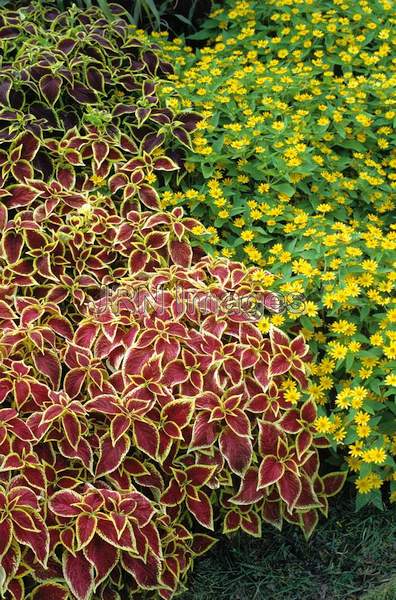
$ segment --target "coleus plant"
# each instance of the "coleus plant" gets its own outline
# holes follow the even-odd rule
[[[329,497],[339,490],[346,476],[342,473],[319,474],[318,449],[328,443],[315,432],[316,407],[306,394],[310,355],[301,334],[291,340],[274,326],[266,336],[260,331],[250,309],[260,296],[266,300],[271,291],[258,288],[254,270],[236,262],[206,256],[194,244],[195,220],[184,217],[181,207],[169,212],[139,211],[134,198],[72,188],[50,196],[60,181],[30,183],[35,191],[28,206],[16,207],[12,189],[3,188],[1,205],[0,370],[0,484],[0,566],[2,590],[11,598],[60,599],[119,598],[144,591],[167,600],[182,589],[195,558],[213,545],[216,531],[228,533],[241,529],[258,537],[263,521],[280,528],[283,520],[297,524],[309,538],[321,513],[327,514]],[[290,383],[300,388],[303,400],[292,405],[285,392]]]
[[[123,18],[118,6],[112,5],[114,19],[110,23],[95,6],[83,12],[74,6],[62,13],[50,3],[34,2],[15,10],[3,10],[0,15],[0,51],[2,55],[0,90],[0,183],[7,186],[13,197],[14,207],[23,207],[29,204],[43,182],[56,178],[57,184],[47,191],[49,205],[63,189],[95,189],[110,184],[112,191],[122,189],[125,197],[136,196],[137,201],[150,208],[158,207],[158,197],[152,184],[156,177],[169,179],[171,172],[177,172],[179,179],[183,172],[183,148],[190,145],[190,135],[201,118],[196,112],[175,112],[158,98],[157,88],[173,71],[172,66],[162,58],[159,46],[153,43],[147,35],[133,30]]]

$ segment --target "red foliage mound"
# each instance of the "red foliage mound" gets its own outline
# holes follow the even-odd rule
[[[34,599],[66,598],[70,590],[77,599],[113,598],[116,590],[156,589],[162,598],[170,598],[189,569],[194,557],[207,549],[214,540],[203,532],[223,523],[224,532],[241,528],[259,536],[261,519],[281,527],[282,517],[297,524],[309,535],[316,523],[318,511],[327,512],[327,496],[335,492],[343,481],[343,475],[318,476],[318,448],[324,440],[314,440],[315,405],[309,401],[296,407],[285,400],[282,384],[291,377],[304,389],[308,348],[300,335],[292,341],[274,327],[267,338],[260,333],[249,312],[252,299],[269,294],[254,281],[254,271],[239,264],[194,254],[187,234],[197,223],[182,216],[181,208],[169,213],[140,213],[120,205],[118,199],[85,193],[85,202],[74,209],[62,198],[50,215],[41,212],[42,198],[35,199],[32,210],[16,213],[10,221],[3,206],[3,262],[0,310],[2,360],[0,368],[2,484],[1,495],[0,555],[5,589],[15,598],[24,598],[25,589],[35,589]]]

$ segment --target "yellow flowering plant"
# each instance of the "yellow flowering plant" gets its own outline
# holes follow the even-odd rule
[[[160,92],[172,108],[198,110],[204,117],[193,136],[193,150],[188,151],[181,193],[165,192],[162,197],[163,207],[182,204],[201,224],[198,231],[205,249],[261,267],[265,279],[267,267],[273,275],[272,285],[286,295],[304,295],[303,310],[264,315],[259,325],[265,332],[272,323],[295,332],[301,327],[316,357],[310,394],[319,406],[318,432],[327,435],[356,475],[358,507],[370,502],[382,506],[382,493],[390,481],[391,499],[396,500],[395,462],[396,440],[395,406],[396,310],[394,302],[396,229],[392,221],[396,187],[396,159],[394,126],[396,122],[394,35],[395,20],[390,1],[330,0],[316,4],[311,0],[292,2],[288,0],[230,0],[215,8],[203,29],[193,38],[209,41],[195,52],[180,39],[158,38],[177,70]]]

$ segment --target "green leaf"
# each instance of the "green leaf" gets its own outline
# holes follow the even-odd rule
[[[215,166],[213,165],[208,165],[202,164],[201,166],[201,170],[203,175],[206,179],[211,178],[215,170]]]
[[[296,192],[295,187],[287,183],[282,183],[278,184],[273,184],[273,188],[278,191],[290,197],[294,196],[295,190]]]
[[[304,315],[300,317],[300,321],[303,327],[308,330],[310,331],[314,331],[314,327],[313,324],[308,316]]]
[[[356,511],[360,510],[370,502],[370,494],[366,493],[367,494],[361,494],[359,493],[356,497],[355,508],[356,506]]]

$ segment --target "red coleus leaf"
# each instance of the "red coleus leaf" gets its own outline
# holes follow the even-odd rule
[[[10,519],[4,519],[0,524],[0,558],[4,556],[7,552],[12,541],[12,527]]]
[[[123,173],[117,173],[111,177],[110,178],[108,183],[110,191],[113,193],[117,192],[118,190],[123,188],[127,185],[129,180],[127,175]]]
[[[346,480],[348,472],[334,472],[326,474],[322,477],[322,481],[324,485],[324,489],[326,496],[330,497],[335,495],[339,493],[343,486]]]
[[[186,505],[190,513],[194,515],[194,516],[201,525],[207,528],[212,530],[214,529],[213,516],[213,508],[211,503],[207,495],[201,490],[197,490],[197,498],[193,498],[188,496],[186,498]]]
[[[277,455],[278,441],[280,439],[285,439],[285,437],[281,430],[278,426],[270,422],[260,421],[258,422],[259,428],[259,448],[261,456],[272,455]]]
[[[249,438],[243,437],[238,435],[228,427],[221,432],[219,439],[219,444],[221,452],[228,464],[231,470],[238,475],[242,476],[249,466],[251,462],[253,451],[252,444]]]
[[[129,259],[129,270],[132,275],[135,274],[135,275],[141,272],[149,261],[150,257],[148,252],[137,249],[131,252]]]
[[[61,490],[57,492],[50,498],[49,505],[50,510],[56,515],[63,517],[72,517],[80,515],[81,509],[75,505],[81,503],[81,496],[76,492],[72,490]]]
[[[197,533],[193,535],[193,539],[190,547],[192,551],[195,556],[199,556],[207,552],[218,540],[206,534]]]
[[[98,333],[100,328],[98,323],[86,323],[79,326],[74,336],[74,343],[79,346],[83,348],[90,348],[92,345]]]
[[[283,331],[276,327],[272,325],[271,324],[270,333],[270,339],[272,346],[276,352],[277,347],[281,346],[285,347],[289,347],[290,342],[288,337]]]
[[[300,517],[301,527],[304,533],[305,539],[308,540],[312,534],[319,520],[318,512],[314,509],[304,512],[300,513]]]
[[[264,521],[272,525],[281,531],[283,519],[283,508],[280,499],[276,501],[271,501],[265,500],[262,509],[261,515]]]
[[[104,92],[104,77],[100,70],[93,66],[88,67],[86,72],[87,76],[87,80],[90,86],[95,90],[99,92]]]
[[[163,156],[161,156],[154,160],[153,165],[154,170],[158,170],[171,171],[176,170],[180,168],[176,163],[167,157]]]
[[[261,537],[261,520],[255,512],[251,511],[247,515],[242,515],[241,522],[241,528],[247,533],[255,537]]]
[[[15,26],[2,26],[0,29],[0,39],[2,40],[15,38],[19,36],[21,32],[20,28]]]
[[[160,569],[160,560],[151,554],[150,553],[144,561],[142,558],[137,558],[123,551],[122,558],[122,564],[126,571],[132,575],[141,588],[149,590],[157,588],[159,583]]]
[[[130,525],[127,521],[124,528],[121,532],[116,528],[114,516],[113,518],[98,517],[97,533],[107,542],[113,545],[117,548],[134,551],[136,551],[136,542]]]
[[[119,556],[119,550],[96,535],[83,550],[84,554],[87,559],[93,566],[95,570],[95,584],[97,585],[109,575],[118,562]]]
[[[109,147],[107,143],[105,142],[99,141],[95,141],[92,143],[93,157],[98,167],[100,167],[100,166],[106,158],[109,152]]]
[[[181,429],[185,427],[190,421],[192,417],[194,410],[194,400],[189,398],[178,400],[172,401],[165,405],[161,412],[161,416],[164,421],[169,422],[175,423]]]
[[[186,131],[186,130],[181,127],[174,127],[172,131],[173,135],[178,139],[178,141],[189,148],[191,148],[191,140],[189,135]]]
[[[148,523],[142,527],[134,527],[136,537],[136,530],[139,530],[145,539],[149,548],[152,553],[159,557],[163,556],[162,555],[162,551],[161,540],[157,529],[153,523]]]
[[[24,242],[22,235],[16,233],[12,231],[9,231],[4,234],[2,242],[3,246],[7,259],[10,264],[16,263],[20,258],[22,249]]]
[[[155,231],[157,232],[150,232],[145,239],[145,243],[148,248],[153,249],[157,249],[161,248],[165,246],[168,240],[169,234],[166,232],[161,232]]]
[[[216,466],[208,465],[195,464],[186,468],[187,480],[195,487],[200,487],[206,484],[210,480],[216,469]]]
[[[281,375],[285,373],[291,368],[291,363],[282,353],[278,353],[272,358],[270,362],[270,375],[277,376]]]
[[[278,423],[281,429],[289,433],[297,433],[302,430],[302,425],[300,421],[300,411],[296,409],[291,409],[284,414]]]
[[[68,88],[68,92],[72,98],[76,100],[78,103],[85,104],[89,104],[97,102],[96,94],[91,90],[87,87],[78,83],[73,86]]]
[[[20,543],[29,546],[33,551],[38,561],[45,566],[48,559],[49,551],[49,534],[46,526],[42,519],[36,514],[33,519],[35,531],[27,531],[14,522],[14,536]]]
[[[305,373],[304,368],[297,368],[296,364],[294,363],[290,368],[290,374],[299,384],[302,389],[306,389],[308,384],[308,380]],[[301,365],[302,367],[302,362]]]
[[[176,240],[172,240],[169,244],[169,252],[172,259],[175,264],[184,267],[190,267],[192,260],[192,249],[188,242]]]
[[[242,436],[249,437],[251,432],[250,423],[249,419],[244,412],[240,409],[234,409],[233,414],[225,414],[225,419],[227,424],[237,435]]]
[[[239,361],[235,358],[229,357],[224,362],[224,368],[226,372],[229,376],[233,384],[236,385],[241,381],[242,375],[242,369]]]
[[[41,353],[35,353],[33,357],[37,368],[40,373],[47,376],[50,380],[54,389],[57,390],[59,387],[61,375],[61,366],[59,360],[56,355],[48,351]]]
[[[20,508],[23,507],[27,507],[32,509],[36,512],[39,511],[39,500],[36,492],[25,486],[17,485],[11,488],[8,493],[8,498],[11,502],[15,500]]]
[[[23,530],[29,532],[36,533],[40,530],[36,526],[34,518],[27,512],[23,510],[18,510],[20,509],[16,508],[12,512],[12,517],[13,523]]]
[[[236,495],[231,498],[230,502],[241,505],[251,505],[260,500],[265,492],[259,489],[259,470],[255,467],[250,467],[245,473],[241,482],[240,487]]]
[[[277,483],[277,484],[281,498],[286,502],[289,512],[291,512],[299,497],[301,493],[302,487],[301,482],[299,478],[296,474],[289,470],[285,470],[285,471],[281,478]]]
[[[25,591],[25,585],[23,580],[21,579],[14,579],[9,582],[7,587],[8,591],[12,598],[12,600],[24,600],[26,596]]]
[[[68,600],[69,592],[66,587],[58,583],[52,582],[48,582],[40,585],[34,588],[31,595],[31,600]]]
[[[78,543],[79,549],[81,549],[87,545],[92,539],[95,533],[97,524],[97,520],[96,516],[87,514],[80,514],[77,519],[76,524],[76,535]]]
[[[212,422],[212,423],[209,422],[210,418],[210,413],[201,413],[197,415],[197,416],[193,425],[192,437],[190,445],[190,449],[208,448],[212,446],[217,437],[217,424]]]
[[[69,340],[71,340],[73,336],[73,331],[71,323],[65,318],[61,317],[53,317],[49,319],[48,324],[51,328],[54,331],[58,334]]]
[[[30,179],[34,178],[34,171],[32,165],[28,161],[24,160],[19,160],[12,166],[11,171],[14,176],[19,182],[23,183]]]
[[[60,94],[62,83],[62,79],[58,76],[50,74],[46,74],[40,79],[39,83],[39,87],[42,94],[49,104],[55,104]]]
[[[0,301],[0,319],[9,320],[13,320],[16,316],[14,312],[5,301],[1,300]]]
[[[161,503],[167,506],[176,506],[181,503],[185,496],[185,492],[183,488],[182,489],[176,479],[172,479],[169,484],[167,488],[164,492],[161,497]]]
[[[62,417],[62,423],[66,437],[69,443],[73,448],[77,448],[80,440],[81,434],[81,426],[79,420],[74,414],[68,413]]]
[[[128,430],[131,425],[131,419],[124,415],[117,415],[112,419],[110,429],[111,439],[114,446],[118,441]]]
[[[301,418],[304,422],[308,423],[312,423],[315,421],[317,414],[316,406],[312,400],[307,400],[301,408]]]
[[[236,531],[240,528],[242,518],[240,513],[233,510],[227,513],[224,520],[223,529],[223,533],[227,534],[232,533]]]
[[[96,469],[96,477],[100,477],[117,469],[129,450],[130,444],[130,440],[128,436],[124,435],[113,445],[112,441],[110,436],[106,436],[101,442],[100,446],[99,459]]]
[[[313,442],[313,436],[311,432],[304,430],[299,433],[297,437],[296,442],[297,455],[300,460],[302,455],[310,448]]]
[[[309,351],[309,347],[305,342],[304,338],[301,334],[294,339],[292,341],[290,344],[290,348],[292,352],[300,356],[300,357],[304,357],[308,352]]]
[[[159,198],[157,192],[149,185],[144,184],[140,186],[138,193],[139,198],[144,205],[148,208],[152,210],[160,210],[160,205]]]
[[[157,430],[155,426],[148,421],[136,420],[133,423],[133,429],[135,442],[137,447],[149,456],[154,459],[156,459],[158,451],[159,443],[159,435]]]
[[[33,436],[32,432],[27,424],[21,419],[15,418],[10,422],[9,427],[13,434],[21,440],[28,441],[33,440]]]
[[[74,368],[67,372],[64,382],[64,388],[66,392],[70,398],[75,398],[80,392],[84,382],[86,375],[86,370],[79,368]]]
[[[266,487],[280,480],[284,474],[285,468],[283,464],[274,456],[265,456],[263,460],[260,465],[259,472],[259,478],[258,485],[259,489]]]
[[[94,572],[92,564],[87,560],[82,552],[77,552],[75,556],[66,551],[63,554],[63,558],[62,562],[63,566],[63,574],[66,582],[77,600],[87,600],[89,599],[94,588]]]
[[[150,359],[152,355],[152,350],[149,348],[131,348],[125,356],[124,365],[124,373],[127,375],[132,375],[136,374],[141,373],[143,367]]]
[[[301,474],[300,479],[302,487],[301,492],[295,506],[296,509],[309,509],[315,507],[319,507],[320,503],[318,498],[314,490],[313,483],[307,476]]]
[[[186,366],[182,360],[176,360],[167,364],[163,372],[162,381],[167,385],[172,387],[186,381],[189,377],[189,372]]]
[[[39,195],[38,192],[27,185],[21,184],[16,184],[18,185],[9,186],[8,190],[11,194],[11,196],[6,198],[6,203],[9,208],[17,208],[26,207],[30,205],[35,199]]]

